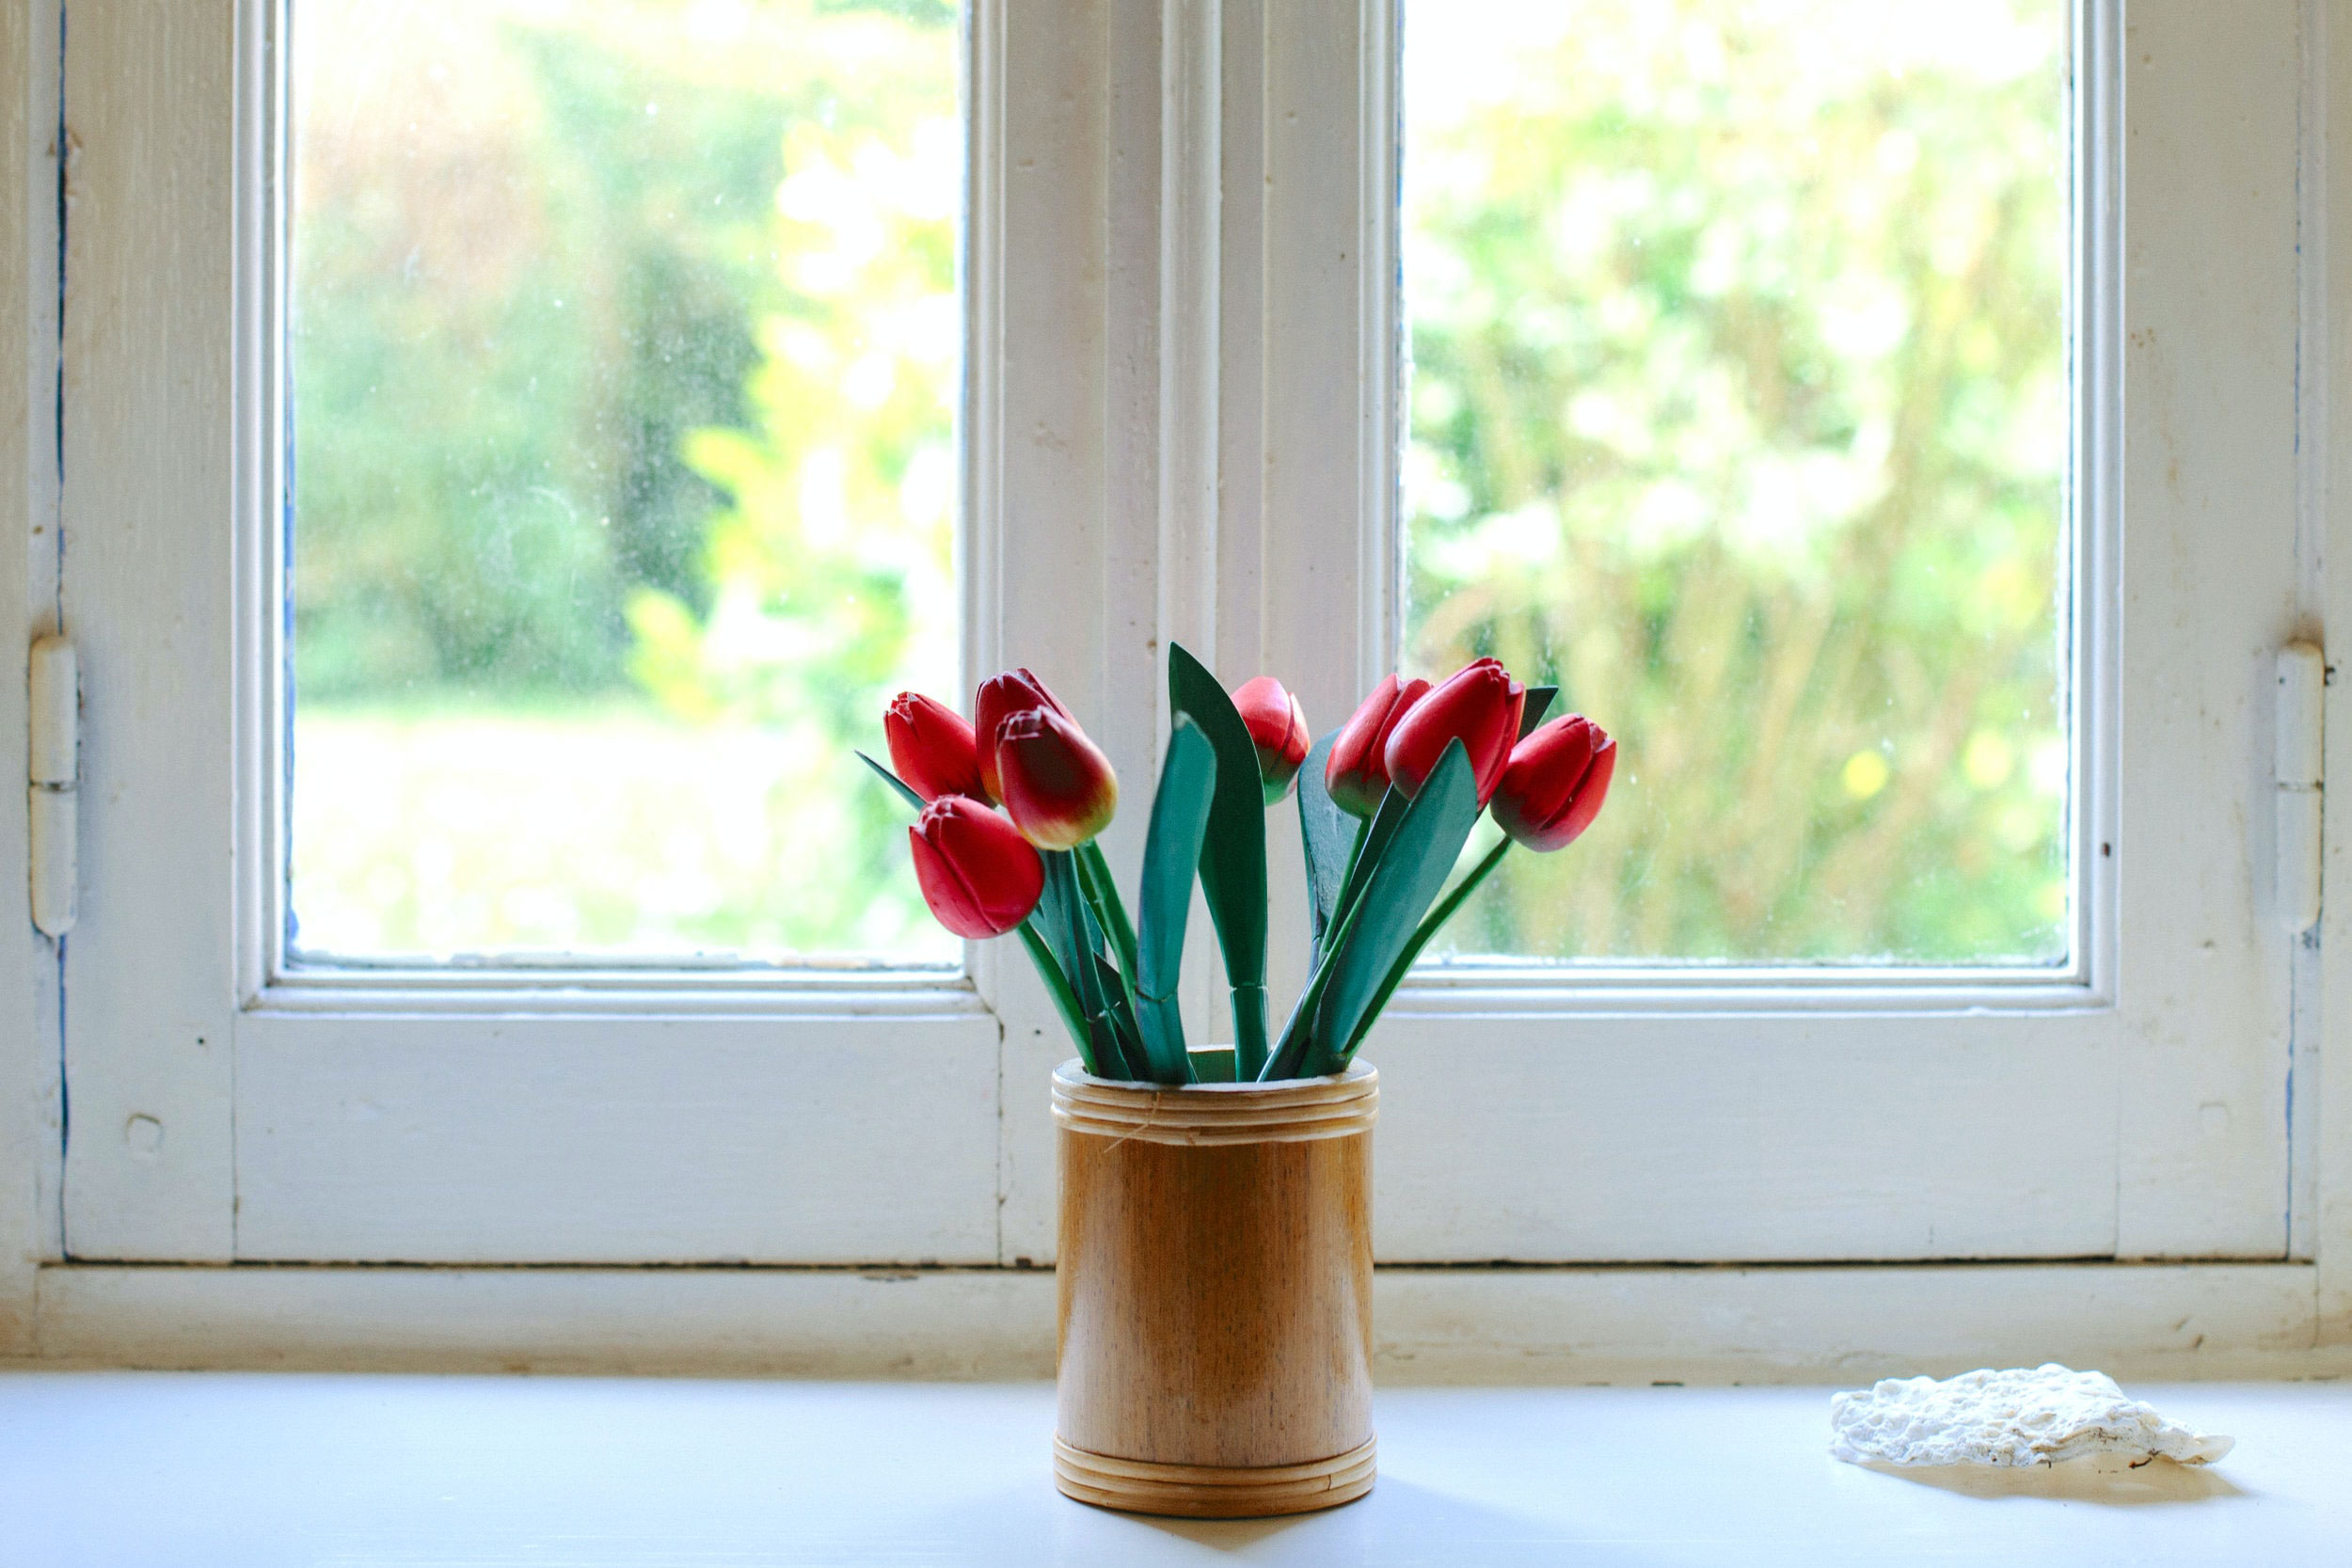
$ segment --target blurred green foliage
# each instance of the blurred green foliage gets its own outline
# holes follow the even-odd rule
[[[961,188],[954,7],[940,0],[495,0],[400,7],[308,0],[298,8],[294,329],[296,713],[317,717],[312,775],[296,774],[295,902],[341,951],[543,946],[944,955],[914,895],[893,806],[849,764],[897,686],[955,689],[956,207]],[[1457,952],[1759,959],[2054,960],[2065,956],[2062,243],[2061,0],[1451,0],[1406,13],[1407,664],[1430,673],[1491,652],[1611,727],[1625,748],[1614,798],[1591,835],[1563,856],[1516,856],[1449,933]],[[712,832],[663,848],[662,810],[696,771],[649,746],[774,772],[711,796]],[[529,812],[485,800],[521,788],[538,756],[548,771]]]
[[[908,875],[897,814],[849,757],[898,684],[955,686],[953,403],[961,341],[954,278],[962,171],[955,8],[935,0],[505,0],[399,8],[306,0],[297,35],[294,313],[296,904],[346,946],[441,950],[520,945],[944,954]],[[608,774],[641,772],[646,728],[613,718],[612,697],[634,692],[679,749],[741,756],[747,729],[786,738],[795,765],[767,780],[765,817],[734,836],[748,865],[727,876],[665,871],[659,844],[642,841],[644,909],[631,913],[623,869],[518,899],[467,885],[420,905],[419,846],[472,843],[468,823],[434,817],[435,800],[473,799],[455,741],[513,769],[482,717],[502,705],[551,760],[536,811],[519,826],[549,840],[497,858],[561,879],[564,846],[610,832],[643,841],[650,801],[558,772],[590,754],[546,727],[568,710],[610,734]],[[408,780],[400,819],[374,825],[335,815],[370,742],[404,749],[378,769]],[[299,719],[358,705],[391,716],[384,725],[323,729],[308,797]]]
[[[1981,0],[1944,7],[1867,0],[1566,0],[1558,4],[1407,4],[1406,287],[1410,336],[1407,663],[1431,673],[1490,653],[1611,729],[1622,746],[1615,790],[1597,828],[1565,854],[1515,856],[1448,932],[1456,953],[1744,959],[2054,962],[2065,958],[2062,490],[2068,427],[2063,335],[2062,3]]]

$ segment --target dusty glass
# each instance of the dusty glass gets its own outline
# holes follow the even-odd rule
[[[291,20],[291,945],[300,958],[617,957],[944,961],[956,952],[914,890],[899,812],[855,763],[891,690],[958,687],[955,415],[962,335],[955,275],[963,177],[956,9],[939,0],[297,0]]]
[[[1517,851],[1444,937],[1455,957],[2051,966],[2069,958],[2069,681],[2066,7],[2055,0],[1406,0],[1403,289],[1410,356],[1404,474],[1406,669],[1432,676],[1490,653],[1611,730],[1622,750],[1610,804],[1584,840],[1550,856]]]

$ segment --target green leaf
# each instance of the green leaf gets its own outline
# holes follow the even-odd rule
[[[1117,1039],[1120,1053],[1126,1061],[1132,1081],[1164,1082],[1155,1077],[1145,1055],[1135,1009],[1121,974],[1099,949],[1092,954],[1099,988],[1105,1003],[1104,1019]]]
[[[1364,892],[1412,803],[1392,786],[1384,795],[1374,817],[1357,830],[1331,919],[1317,950],[1315,966],[1275,1047],[1257,1076],[1261,1082],[1300,1076],[1314,1045],[1320,1002],[1335,973],[1334,957],[1342,950],[1364,906]]]
[[[1016,929],[1071,1035],[1085,1070],[1100,1077],[1087,1021],[1068,980],[1046,940],[1036,930],[1034,919],[1025,921]]]
[[[1359,911],[1330,961],[1334,973],[1318,1007],[1302,1072],[1310,1076],[1339,1070],[1343,1055],[1391,971],[1451,873],[1479,816],[1475,779],[1461,741],[1450,741],[1437,767],[1407,808],[1365,881],[1359,901]]]
[[[1045,867],[1044,892],[1035,914],[1061,969],[1067,976],[1087,1026],[1098,1075],[1129,1080],[1135,1077],[1124,1058],[1095,962],[1097,940],[1079,888],[1070,851],[1043,851],[1041,856]]]
[[[1312,1032],[1324,996],[1337,969],[1331,956],[1343,949],[1365,907],[1360,898],[1354,906],[1343,911],[1331,928],[1326,953],[1314,968],[1267,1060],[1257,1076],[1257,1081],[1277,1081],[1300,1076],[1313,1041]]]
[[[1339,1063],[1343,1069],[1430,941],[1502,861],[1513,841],[1505,836],[1485,854],[1470,873],[1449,891],[1421,922],[1402,954],[1398,957],[1342,1052]]]
[[[1109,937],[1121,970],[1131,985],[1137,964],[1137,942],[1106,862],[1096,841],[1089,840],[1073,852],[1075,867],[1096,926]]]
[[[1180,716],[1174,726],[1153,804],[1143,862],[1138,904],[1141,926],[1137,975],[1139,990],[1150,997],[1171,996],[1178,983],[1193,881],[1211,812],[1217,760],[1198,726]]]
[[[1192,1076],[1194,1053],[1187,1051],[1179,1001],[1173,996],[1159,998],[1137,996],[1135,1001],[1135,1020],[1140,1035],[1140,1052],[1150,1081],[1162,1084],[1180,1085],[1195,1081]]]
[[[1210,672],[1179,644],[1169,644],[1168,679],[1172,712],[1191,719],[1214,749],[1216,776],[1207,833],[1199,864],[1204,895],[1216,931],[1232,992],[1237,1061],[1241,1078],[1251,1079],[1266,1058],[1265,973],[1266,922],[1265,810],[1256,753],[1246,726],[1223,687]]]
[[[1119,1075],[1128,1081],[1148,1081],[1149,1072],[1139,1058],[1140,1045],[1120,974],[1104,955],[1104,936],[1079,887],[1075,854],[1065,854],[1063,872],[1075,904],[1086,979],[1080,993],[1089,1013],[1090,1031],[1103,1060],[1120,1064]]]
[[[1413,802],[1392,785],[1384,794],[1379,806],[1359,835],[1334,911],[1335,918],[1343,919],[1357,905]]]
[[[1202,1046],[1192,1048],[1188,1053],[1193,1075],[1191,1081],[1199,1083],[1234,1083],[1233,1049],[1223,1046]]]
[[[1180,1011],[1175,1003],[1194,880],[1210,816],[1216,777],[1216,756],[1206,737],[1189,719],[1180,716],[1175,722],[1152,807],[1138,893],[1139,944],[1136,973],[1136,1012],[1146,1054],[1159,1082],[1190,1081]]]
[[[1364,827],[1360,821],[1341,810],[1328,795],[1325,779],[1329,754],[1341,731],[1334,730],[1317,741],[1307,756],[1298,774],[1297,799],[1314,950],[1319,956],[1325,933],[1334,915],[1354,847]]]
[[[1532,686],[1527,688],[1518,738],[1523,738],[1540,724],[1557,695],[1559,689],[1555,686]]]
[[[860,750],[854,753],[871,769],[897,791],[902,799],[919,814],[928,803],[921,795],[906,784],[890,770]]]

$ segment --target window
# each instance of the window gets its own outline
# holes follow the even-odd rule
[[[1278,673],[1328,729],[1378,670],[1493,648],[1541,670],[1628,740],[1629,788],[1592,844],[1525,871],[1400,996],[1381,1030],[1380,1254],[1406,1263],[2286,1256],[2311,1245],[2310,1145],[2287,1137],[2299,951],[2271,907],[2270,658],[2313,601],[2298,546],[2296,77],[2286,35],[2188,8],[2139,18],[2137,49],[2196,72],[2131,66],[2113,3],[1548,5],[1230,1],[1213,8],[940,7],[609,0],[383,9],[302,0],[158,28],[78,11],[65,71],[81,148],[68,236],[65,608],[87,670],[83,921],[64,948],[64,1250],[75,1259],[560,1263],[1009,1263],[1052,1256],[1053,1168],[1043,1089],[1059,1026],[1016,960],[929,947],[877,876],[821,879],[890,844],[881,801],[823,771],[889,683],[1025,663],[1054,682],[1133,782],[1152,768],[1164,642],[1181,640],[1231,679]],[[840,629],[844,580],[890,583],[901,641]],[[854,318],[824,288],[855,273],[889,303]],[[672,222],[674,204],[712,199],[740,226]],[[1132,866],[1142,816],[1130,810],[1107,847]],[[1605,69],[1538,69],[1606,40]]]
[[[1411,378],[1404,415],[1405,662],[1435,671],[1492,652],[1611,721],[1630,764],[1601,828],[1574,856],[1520,856],[1452,938],[1456,952],[1566,958],[2065,969],[2071,965],[2068,703],[2074,678],[2068,519],[2066,10],[2062,4],[1528,5],[1497,1],[1404,12],[1404,299]]]
[[[293,608],[289,956],[297,964],[465,956],[743,958],[868,954],[898,962],[953,962],[954,943],[921,909],[890,812],[851,758],[891,690],[961,686],[953,554],[960,320],[955,273],[963,165],[953,8],[537,3],[380,5],[307,0],[293,13],[287,177]]]

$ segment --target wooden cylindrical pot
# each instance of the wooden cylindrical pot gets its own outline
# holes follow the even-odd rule
[[[1060,1162],[1057,1485],[1077,1500],[1137,1513],[1203,1517],[1247,1517],[1304,1513],[1350,1501],[1371,1490],[1375,1468],[1371,1412],[1371,1134],[1377,1103],[1377,1072],[1359,1063],[1337,1076],[1264,1085],[1202,1084],[1170,1089],[1092,1078],[1072,1062],[1057,1072],[1052,1090]]]

